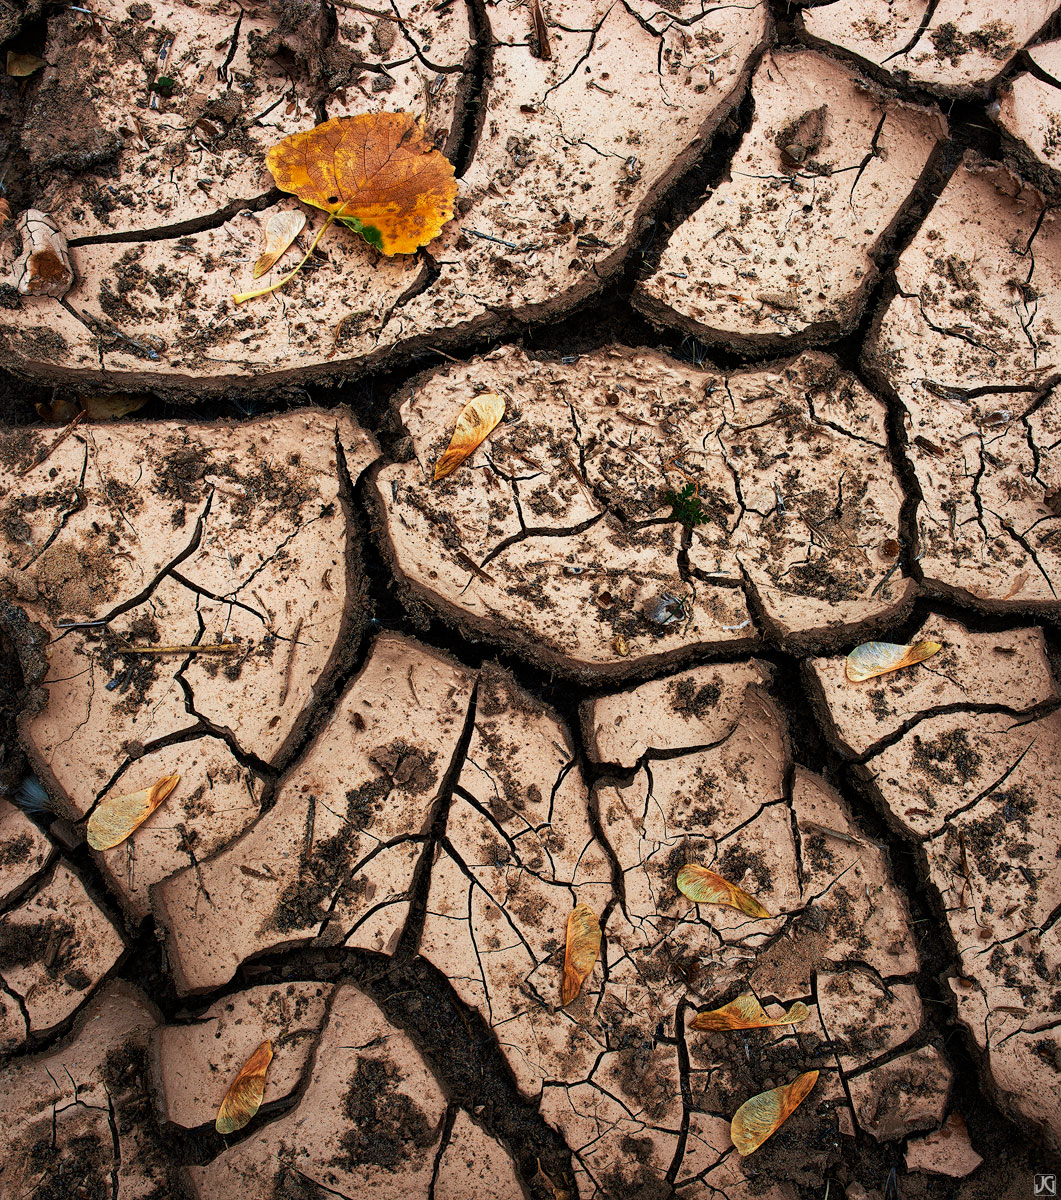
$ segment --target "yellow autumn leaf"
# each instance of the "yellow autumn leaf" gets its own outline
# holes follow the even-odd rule
[[[161,777],[152,785],[134,792],[106,798],[97,805],[87,823],[87,842],[93,849],[106,850],[119,844],[131,835],[165,800],[175,788],[180,778],[179,773]]]
[[[270,270],[283,255],[302,231],[306,224],[306,217],[304,213],[292,210],[285,210],[271,215],[265,224],[265,249],[254,265],[253,278],[257,279]]]
[[[580,903],[570,913],[567,924],[565,957],[562,990],[562,1003],[565,1007],[578,997],[585,979],[589,976],[598,960],[602,936],[598,918],[588,905]]]
[[[334,118],[310,130],[289,136],[269,150],[265,159],[277,187],[330,214],[298,264],[275,284],[233,295],[236,304],[281,288],[302,268],[331,222],[340,221],[386,255],[411,253],[433,240],[452,217],[457,188],[453,165],[425,137],[423,128],[412,114],[384,112]]]
[[[854,682],[862,681],[917,664],[933,656],[943,648],[942,644],[934,641],[923,641],[907,645],[882,642],[871,642],[860,645],[848,654],[845,667],[847,679]]]
[[[741,1157],[749,1155],[759,1148],[787,1120],[815,1086],[819,1072],[815,1070],[801,1075],[788,1084],[754,1096],[739,1107],[731,1122],[731,1139]]]
[[[335,118],[307,131],[290,136],[269,150],[266,161],[277,187],[328,213],[361,234],[371,244],[387,255],[410,253],[433,240],[452,217],[457,188],[453,166],[428,140],[413,114],[384,112]]]
[[[436,482],[446,477],[459,467],[489,435],[501,420],[505,412],[505,401],[495,393],[484,393],[476,396],[464,406],[458,418],[449,445],[436,464],[433,479]]]
[[[714,872],[697,864],[687,864],[679,870],[676,880],[678,889],[696,903],[712,903],[730,906],[754,918],[769,918],[771,914],[751,895]]]
[[[231,1085],[219,1109],[215,1124],[218,1133],[225,1135],[235,1132],[245,1127],[259,1109],[263,1098],[266,1074],[273,1055],[271,1042],[267,1039],[254,1052],[240,1071]]]
[[[809,1008],[802,1002],[794,1002],[786,1013],[779,1017],[769,1017],[756,997],[751,993],[744,993],[731,1002],[716,1009],[699,1013],[691,1022],[691,1028],[703,1031],[722,1031],[773,1027],[799,1023],[806,1019],[809,1014]]]

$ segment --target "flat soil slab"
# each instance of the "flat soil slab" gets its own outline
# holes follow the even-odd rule
[[[934,1046],[926,1046],[901,1055],[848,1080],[858,1122],[862,1128],[880,1141],[901,1138],[917,1130],[938,1128],[942,1122],[952,1081],[952,1074],[940,1052]]]
[[[370,998],[349,985],[338,987],[313,1059],[308,1084],[292,1111],[270,1122],[204,1167],[187,1168],[193,1194],[203,1200],[244,1200],[249,1196],[272,1197],[325,1194],[369,1197],[373,1200],[454,1200],[470,1194],[466,1175],[459,1191],[432,1189],[432,1178],[440,1157],[450,1157],[444,1176],[449,1183],[460,1173],[460,1157],[478,1158],[482,1169],[490,1165],[498,1171],[485,1195],[498,1200],[519,1200],[523,1196],[510,1162],[500,1148],[467,1120],[461,1122],[457,1140],[444,1144],[446,1101],[437,1083],[408,1037],[390,1025]]]
[[[838,0],[802,10],[801,19],[807,39],[847,53],[902,82],[909,83],[946,96],[969,97],[986,95],[993,81],[1027,42],[1035,36],[1059,8],[1055,0],[1026,0],[1002,9],[990,0],[943,0],[934,4],[927,0]]]
[[[76,1011],[117,962],[126,948],[123,938],[104,911],[91,899],[77,875],[61,861],[46,881],[29,897],[0,917],[0,978],[6,991],[18,998],[32,1035],[44,1035],[57,1028]]]
[[[905,1160],[908,1171],[918,1171],[955,1178],[965,1178],[979,1167],[984,1160],[972,1146],[966,1126],[960,1114],[956,1111],[951,1113],[940,1129],[923,1136],[909,1139]]]
[[[1038,72],[1024,71],[1012,78],[1000,91],[997,102],[989,110],[1022,161],[1022,165],[1036,182],[1054,190],[1061,185],[1061,62],[1061,41],[1056,40],[1029,47],[1028,55]]]
[[[659,1186],[677,1157],[683,1121],[697,1127],[678,1164],[686,1187],[723,1180],[738,1196],[751,1178],[733,1157],[727,1127],[712,1129],[713,1114],[732,1113],[749,1096],[816,1067],[823,1072],[820,1091],[756,1158],[754,1176],[768,1168],[778,1200],[817,1162],[841,1120],[853,1128],[839,1074],[859,1071],[922,1029],[922,1004],[908,977],[918,968],[909,916],[880,849],[861,836],[843,802],[820,778],[790,762],[784,724],[760,685],[764,672],[753,665],[700,669],[593,701],[592,718],[597,746],[615,746],[605,760],[647,758],[628,782],[603,780],[589,793],[558,717],[493,667],[481,674],[473,732],[433,871],[420,952],[445,974],[459,995],[494,1029],[518,1083],[572,1147],[582,1197],[627,1194]],[[806,1000],[812,1011],[804,1025],[750,1033],[705,1035],[685,1027],[690,1016],[751,989],[777,1014],[776,1001]],[[700,861],[756,895],[775,916],[758,922],[724,906],[692,905],[673,885],[679,866]],[[576,902],[587,904],[604,923],[601,957],[572,1003],[561,1006],[567,916]],[[692,712],[676,715],[671,683],[694,698]],[[644,730],[653,750],[622,740],[632,729]],[[941,1067],[932,1086],[946,1095],[950,1069]],[[908,1115],[911,1129],[925,1126],[920,1108]],[[744,1038],[754,1040],[756,1055],[746,1055]],[[622,873],[616,892],[611,863]],[[907,1114],[902,1095],[892,1109]]]
[[[825,355],[808,354],[772,369],[723,375],[646,351],[607,348],[570,363],[536,362],[516,349],[501,349],[467,364],[443,368],[415,381],[400,409],[411,446],[410,459],[380,468],[372,486],[384,528],[385,548],[398,579],[413,595],[471,634],[519,649],[538,663],[584,677],[621,676],[655,669],[700,651],[734,651],[759,641],[755,610],[768,634],[793,648],[849,636],[902,613],[912,600],[913,584],[878,552],[897,536],[902,494],[887,455],[884,406]],[[437,484],[430,480],[463,405],[487,390],[504,395],[507,419],[461,467]]]
[[[269,1039],[274,1053],[268,1068],[266,1102],[271,1103],[289,1097],[302,1080],[323,1027],[326,1011],[334,990],[331,985],[301,981],[277,986],[265,985],[235,993],[215,1003],[189,1023],[160,1026],[152,1042],[152,1058],[160,1118],[191,1129],[213,1121],[232,1081],[261,1043]]]
[[[1056,1069],[1061,1040],[1053,1023],[1061,948],[1054,918],[1061,895],[1056,869],[1056,828],[1061,816],[1061,713],[1029,721],[1003,712],[987,713],[961,709],[926,717],[870,759],[863,768],[868,785],[895,824],[922,842],[930,882],[943,908],[958,951],[958,972],[951,982],[958,1004],[958,1014],[983,1052],[985,1067],[1005,1104],[1023,1120],[1041,1128],[1049,1141],[1061,1145],[1061,1092]]]
[[[943,594],[991,611],[1061,610],[1061,547],[1061,471],[1049,451],[1061,437],[1061,395],[1048,389],[1057,382],[1061,357],[1061,226],[1043,206],[1042,197],[1004,169],[967,160],[955,174],[896,267],[897,294],[880,317],[863,356],[872,377],[897,397],[904,410],[906,451],[923,497],[917,508],[920,565],[926,584]]]
[[[180,782],[163,805],[122,844],[94,855],[113,890],[117,893],[132,923],[137,924],[150,913],[149,888],[208,857],[237,837],[259,814],[263,784],[253,772],[239,763],[223,740],[205,736],[198,740],[177,743],[143,755],[102,792],[94,806],[87,796],[88,806],[81,816],[89,816],[96,807],[119,795],[150,786],[165,775],[180,774]]]
[[[925,663],[861,682],[852,682],[845,677],[846,655],[808,659],[804,665],[804,676],[826,733],[843,754],[853,757],[866,756],[922,718],[959,706],[970,712],[978,708],[995,709],[1002,704],[1016,714],[1061,698],[1058,685],[1051,672],[1042,629],[1026,628],[990,633],[972,632],[957,621],[931,615],[910,638],[911,643],[926,640],[941,642],[944,648]]]
[[[347,515],[344,477],[356,478],[378,453],[374,443],[349,417],[301,409],[281,416],[242,423],[135,422],[80,424],[68,434],[8,429],[0,438],[0,589],[48,633],[47,706],[22,724],[28,752],[65,814],[77,820],[145,749],[197,728],[228,730],[240,748],[272,763],[282,759],[302,735],[321,695],[353,656],[364,622],[359,542]],[[134,647],[155,648],[233,642],[233,653],[134,653]]]
[[[56,1198],[86,1196],[137,1200],[151,1196],[179,1196],[181,1192],[169,1145],[162,1140],[151,1103],[147,1045],[159,1017],[140,991],[121,980],[107,984],[82,1012],[69,1036],[46,1052],[7,1063],[0,1079],[0,1107],[4,1114],[0,1135],[0,1189],[4,1195]]]
[[[299,764],[281,781],[272,807],[243,834],[209,860],[188,867],[153,889],[156,918],[167,932],[170,966],[181,992],[217,987],[228,981],[243,960],[263,950],[312,940],[393,951],[408,913],[410,884],[440,798],[441,787],[465,725],[476,674],[408,639],[387,633],[376,639],[366,664],[348,687]]]
[[[247,206],[275,189],[264,159],[270,146],[296,130],[313,126],[315,105],[328,93],[329,118],[381,107],[425,113],[428,138],[445,147],[464,96],[464,65],[471,39],[466,7],[459,3],[429,17],[428,2],[395,4],[392,16],[370,21],[344,10],[331,31],[323,8],[274,1],[245,8],[232,0],[203,5],[190,0],[158,0],[132,14],[122,0],[101,0],[89,14],[66,9],[49,20],[45,67],[36,79],[21,138],[31,166],[42,186],[36,205],[55,214],[68,238],[95,244],[106,238],[139,241],[148,233],[169,232]],[[109,291],[119,306],[124,294],[113,277]],[[153,289],[164,300],[166,280],[158,278]],[[104,244],[115,259],[122,252],[113,241]],[[431,32],[424,38],[416,28],[429,22]],[[88,93],[72,81],[90,81]],[[168,96],[160,79],[174,82]]]
[[[471,18],[461,0],[440,14],[427,2],[394,6],[395,20],[341,11],[334,28],[299,17],[298,6],[276,2],[249,14],[238,30],[240,7],[228,0],[208,14],[180,0],[168,0],[142,22],[111,0],[120,37],[121,64],[115,72],[95,70],[92,62],[111,50],[88,16],[64,12],[50,21],[51,65],[34,81],[22,137],[31,140],[38,112],[71,109],[71,79],[95,78],[91,110],[56,147],[40,145],[34,153],[79,172],[66,189],[52,184],[47,197],[59,228],[87,239],[70,250],[78,282],[64,299],[28,298],[0,321],[0,342],[11,365],[36,377],[126,387],[180,388],[190,393],[350,371],[389,357],[568,309],[619,268],[669,183],[704,149],[711,134],[738,100],[769,23],[766,5],[705,11],[691,0],[665,12],[645,2],[618,7],[599,0],[541,8],[546,46],[537,46],[531,10],[501,6],[480,14],[492,60],[481,95],[470,97],[463,75]],[[424,255],[384,258],[349,230],[330,232],[315,265],[281,295],[234,306],[230,296],[249,287],[265,223],[275,210],[263,161],[267,145],[314,125],[314,110],[328,92],[327,115],[402,110],[424,115],[440,146],[454,152],[469,121],[483,113],[461,184],[458,214]],[[175,79],[173,94],[152,105],[151,79]],[[10,239],[0,247],[0,274],[9,271],[15,248]],[[79,173],[96,163],[117,181]],[[323,218],[312,214],[303,239],[312,238]],[[168,58],[160,69],[154,60],[170,36]],[[251,200],[269,205],[247,214]]]
[[[633,301],[647,316],[707,341],[747,350],[833,339],[853,327],[878,276],[876,259],[947,128],[937,109],[912,106],[871,87],[858,74],[816,52],[798,51],[767,55],[752,81],[755,115],[725,178],[708,196],[703,205],[671,234],[655,272],[635,289]]]
[[[629,771],[645,757],[653,758],[667,752],[720,742],[733,733],[735,702],[752,683],[767,684],[771,673],[767,665],[754,660],[744,663],[697,667],[663,679],[650,681],[628,691],[596,696],[582,703],[581,722],[589,756],[594,762],[612,764]]]
[[[37,825],[16,806],[5,800],[0,800],[0,905],[6,906],[17,893],[23,890],[46,865],[53,852],[52,845]]]

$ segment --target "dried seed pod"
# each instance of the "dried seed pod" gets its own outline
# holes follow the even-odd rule
[[[713,903],[732,907],[755,919],[765,919],[772,916],[759,901],[741,888],[714,872],[697,864],[687,864],[678,871],[675,885],[685,895],[696,903]]]
[[[943,648],[941,643],[925,640],[910,645],[879,642],[862,643],[848,654],[845,665],[846,679],[855,682],[859,682],[923,662]]]
[[[265,250],[256,262],[253,273],[255,279],[269,271],[293,243],[306,225],[306,216],[301,211],[284,211],[273,214],[267,221],[265,227]]]
[[[21,241],[22,252],[13,264],[13,281],[20,294],[30,296],[46,296],[61,298],[74,286],[75,278],[68,253],[67,240],[50,214],[30,208],[21,214],[17,222],[16,231]]]
[[[567,921],[566,944],[562,989],[562,1003],[565,1007],[578,997],[585,980],[591,973],[599,957],[602,934],[597,916],[585,903],[579,903],[572,911]]]

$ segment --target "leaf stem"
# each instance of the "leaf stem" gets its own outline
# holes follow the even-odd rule
[[[233,301],[238,304],[256,297],[268,294],[285,286],[299,271],[310,257],[324,233],[336,218],[337,213],[330,213],[328,217],[314,238],[304,256],[294,268],[274,284],[232,295]]]

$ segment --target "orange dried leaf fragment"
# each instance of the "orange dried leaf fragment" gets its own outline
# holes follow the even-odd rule
[[[806,1019],[809,1014],[809,1008],[802,1002],[794,1002],[783,1016],[773,1018],[768,1016],[757,998],[751,993],[744,993],[731,1002],[716,1009],[699,1013],[691,1023],[691,1028],[703,1031],[722,1031],[773,1027],[799,1023]]]
[[[433,477],[436,482],[446,477],[459,467],[489,435],[503,418],[505,411],[505,400],[495,393],[484,393],[476,396],[464,406],[458,418],[449,445],[436,464]]]
[[[906,645],[880,642],[864,643],[850,652],[846,660],[845,671],[848,681],[859,682],[917,664],[933,656],[943,648],[941,643],[928,640]]]
[[[89,818],[86,830],[88,844],[94,849],[105,850],[118,845],[131,835],[165,800],[175,788],[180,778],[179,773],[161,777],[152,785],[134,792],[107,798],[98,804]]]
[[[696,903],[712,903],[730,906],[753,918],[762,919],[768,918],[772,915],[752,896],[713,871],[696,864],[687,864],[679,870],[676,880],[677,887],[685,895]]]
[[[218,1133],[225,1135],[241,1130],[257,1112],[263,1099],[266,1074],[273,1055],[272,1043],[267,1039],[254,1052],[240,1071],[231,1085],[219,1109],[215,1124]]]
[[[743,1157],[751,1154],[779,1129],[808,1095],[815,1085],[819,1072],[815,1070],[801,1075],[790,1083],[752,1097],[739,1107],[731,1122],[731,1139],[739,1154]]]
[[[452,217],[457,188],[453,166],[427,139],[413,114],[384,112],[335,118],[302,133],[293,134],[269,150],[266,161],[278,187],[323,210],[361,234],[372,245],[387,255],[410,253],[433,240]]]
[[[562,1003],[565,1007],[577,998],[585,980],[591,973],[599,957],[602,935],[597,915],[586,904],[580,903],[572,911],[567,921],[566,944],[562,991]]]

